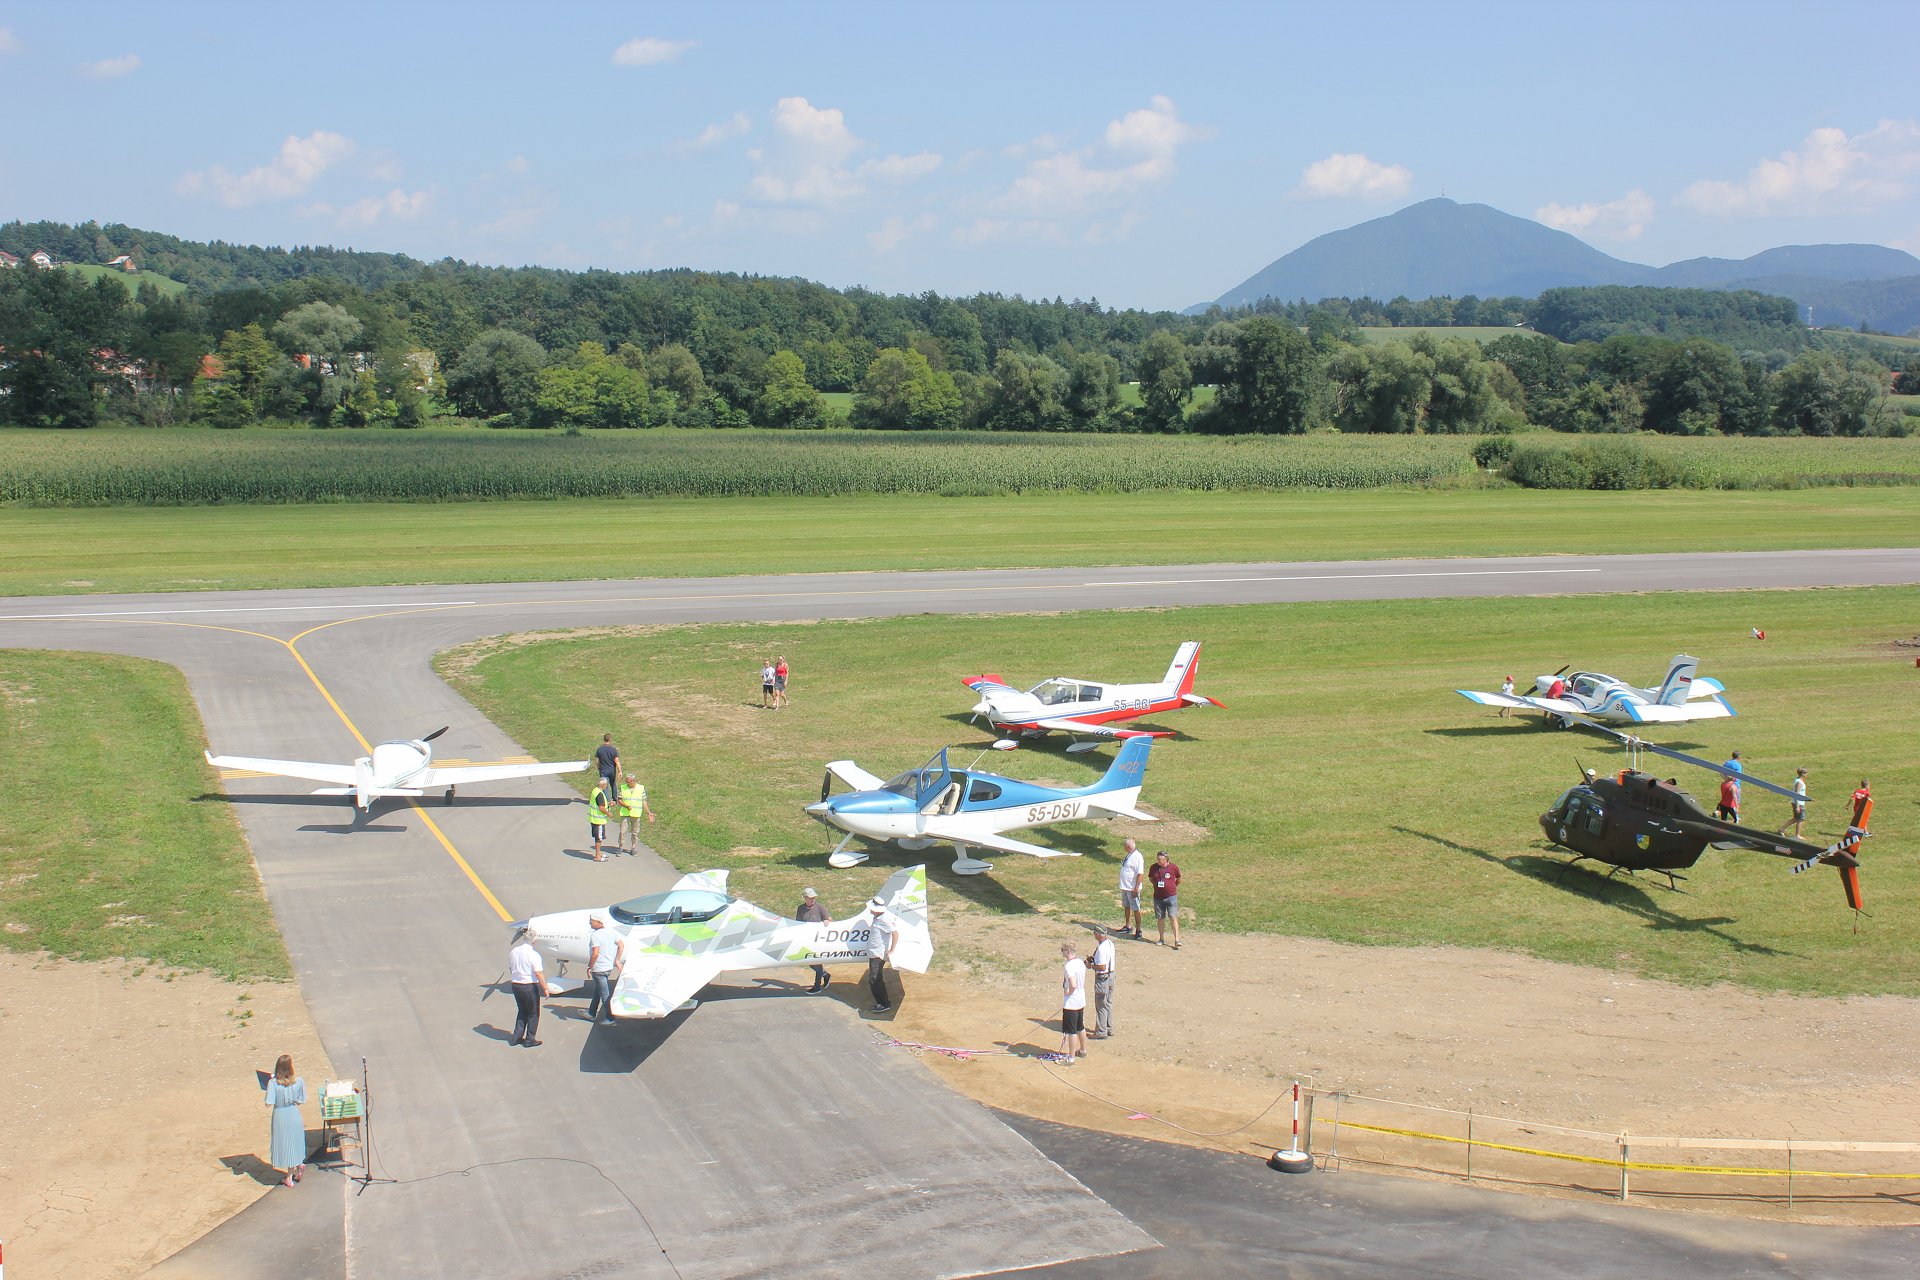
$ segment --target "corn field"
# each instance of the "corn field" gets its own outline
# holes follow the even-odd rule
[[[0,503],[43,506],[248,504],[644,497],[805,496],[924,493],[962,496],[1072,491],[1348,489],[1427,484],[1472,473],[1469,439],[1447,438],[1360,439],[1323,436],[1232,440],[1152,437],[722,431],[671,431],[585,435],[474,430],[314,432],[103,429],[69,433],[14,431],[0,433]]]
[[[0,431],[0,504],[49,506],[263,504],[643,497],[811,496],[921,493],[964,497],[1074,491],[1356,489],[1457,483],[1475,473],[1471,436],[1162,437],[1028,434],[673,431],[598,433],[581,436],[477,429],[337,432],[98,429],[81,432]],[[1649,439],[1631,441],[1668,465],[1663,487],[1751,488],[1920,483],[1920,439]],[[1557,449],[1623,439],[1534,433],[1520,438],[1524,446]]]

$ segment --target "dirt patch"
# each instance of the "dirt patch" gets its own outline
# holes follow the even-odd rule
[[[691,741],[719,734],[737,741],[764,742],[770,709],[761,707],[758,702],[716,697],[677,685],[651,684],[643,690],[617,689],[613,695],[638,723],[663,736]]]
[[[908,978],[908,993],[888,1031],[904,1040],[992,1053],[964,1061],[929,1052],[927,1062],[954,1087],[991,1105],[1075,1125],[1260,1155],[1286,1143],[1290,1112],[1284,1104],[1249,1126],[1293,1079],[1401,1102],[1603,1132],[1722,1138],[1920,1141],[1920,1064],[1909,1048],[1920,1001],[1896,997],[1828,999],[1762,994],[1731,988],[1691,988],[1518,956],[1440,948],[1369,948],[1309,940],[1203,933],[1184,926],[1182,950],[1129,941],[1117,942],[1116,1034],[1069,1071],[1036,1056],[1058,1048],[1057,951],[1060,941],[1091,942],[1083,921],[1115,922],[1117,907],[1050,919],[1001,917],[947,898],[935,904],[935,932],[940,951],[933,974]],[[1794,1217],[1847,1221],[1920,1222],[1920,1208],[1899,1198],[1862,1195],[1857,1202],[1801,1205]],[[1779,1215],[1778,1205],[1709,1199],[1693,1206],[1707,1211]],[[1920,1157],[1890,1154],[1876,1167],[1920,1172]],[[1713,1151],[1648,1156],[1715,1165]],[[1381,1122],[1414,1128],[1415,1113],[1402,1110]],[[1806,1167],[1844,1163],[1843,1157],[1808,1155]],[[1435,1161],[1431,1145],[1408,1155]],[[1457,1147],[1437,1163],[1452,1168]]]
[[[136,1276],[246,1206],[269,1188],[253,1176],[267,1149],[268,1119],[253,1071],[271,1069],[279,1053],[291,1053],[313,1096],[330,1072],[297,987],[290,983],[233,984],[198,973],[160,970],[124,962],[76,963],[28,955],[0,954],[0,1127],[10,1155],[0,1166],[0,1211],[8,1258],[25,1276]]]

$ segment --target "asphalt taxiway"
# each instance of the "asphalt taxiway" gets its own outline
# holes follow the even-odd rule
[[[297,1241],[327,1262],[298,1274],[473,1276],[965,1275],[1060,1264],[1089,1275],[1158,1258],[1168,1225],[1243,1203],[1250,1221],[1273,1209],[1265,1171],[1172,1173],[1187,1156],[1159,1146],[1158,1212],[1118,1207],[1137,1195],[1100,1189],[1110,1149],[1015,1126],[948,1091],[834,1004],[784,997],[791,985],[743,983],[659,1024],[601,1028],[549,1011],[537,1050],[506,1047],[512,1001],[502,988],[507,917],[606,902],[667,887],[674,874],[650,854],[596,866],[583,853],[584,813],[570,789],[550,779],[488,787],[452,806],[384,801],[367,817],[273,779],[242,779],[201,802],[235,804],[324,1045],[337,1068],[371,1085],[375,1173],[394,1180],[364,1187],[330,1178],[302,1209],[252,1209],[197,1248],[272,1264],[275,1240]],[[0,601],[0,646],[112,651],[166,660],[184,671],[216,750],[295,759],[350,760],[376,738],[409,737],[449,724],[435,756],[492,761],[522,751],[432,674],[431,655],[452,644],[503,632],[613,625],[1358,599],[1920,583],[1920,550],[1884,550],[873,574],[22,599]],[[1245,1232],[1212,1245],[1212,1271],[1270,1274],[1267,1246]],[[320,1216],[311,1232],[257,1230],[249,1224],[292,1212]],[[1349,1210],[1354,1228],[1394,1237],[1375,1207]],[[1490,1217],[1534,1222],[1532,1202],[1512,1199]],[[582,756],[603,726],[582,725]],[[1377,1274],[1409,1274],[1380,1254]],[[1478,1274],[1538,1274],[1483,1265]],[[168,1265],[192,1268],[194,1249]]]

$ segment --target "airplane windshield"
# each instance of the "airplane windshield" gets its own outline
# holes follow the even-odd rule
[[[1054,679],[1043,682],[1030,691],[1043,705],[1060,705],[1078,700],[1080,687],[1079,682],[1063,679]]]
[[[887,781],[881,789],[918,800],[929,789],[944,785],[947,777],[946,753],[944,749],[928,760],[922,767],[904,772]]]
[[[611,913],[615,921],[623,925],[655,925],[708,920],[722,911],[735,899],[707,890],[674,890],[636,898],[612,907]]]

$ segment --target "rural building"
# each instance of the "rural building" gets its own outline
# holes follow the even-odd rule
[[[30,255],[30,261],[37,267],[44,270],[52,268],[55,264],[54,258],[48,251],[40,250]]]
[[[19,264],[20,260],[17,256],[0,249],[0,268],[17,268]]]
[[[128,273],[137,273],[139,268],[130,255],[122,254],[110,260],[106,265],[111,268],[115,268]]]

